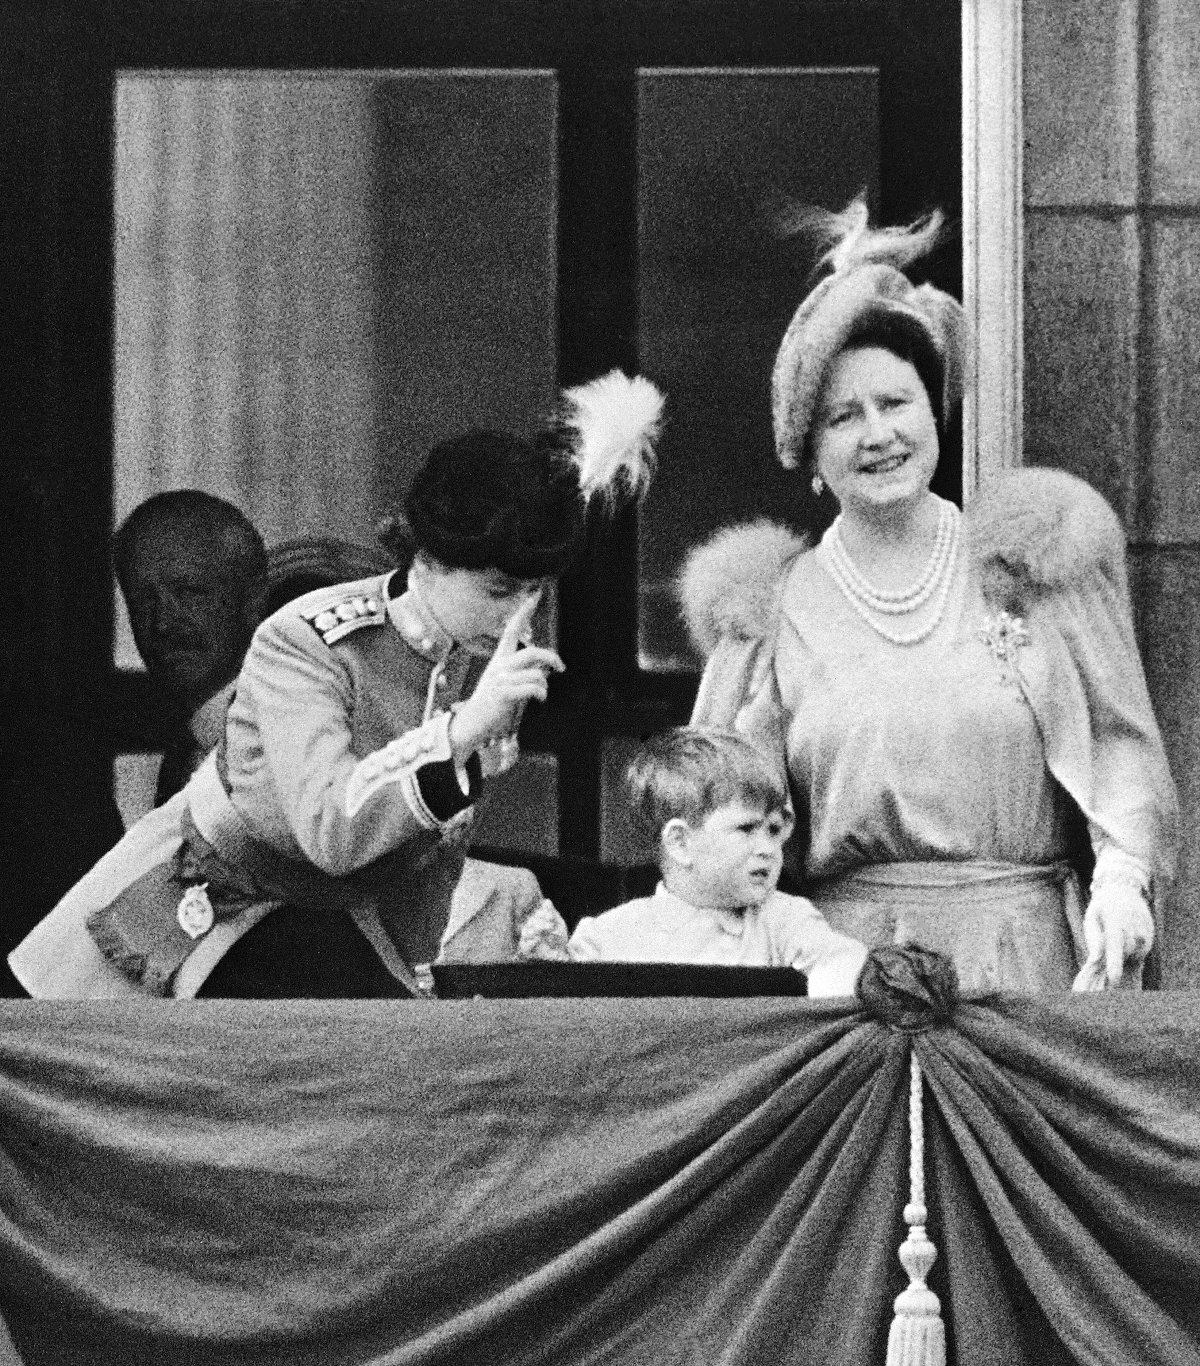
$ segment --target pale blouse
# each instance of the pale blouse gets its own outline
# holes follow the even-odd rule
[[[1009,665],[988,645],[983,600],[961,554],[941,622],[925,641],[901,647],[882,637],[850,609],[825,565],[826,545],[796,561],[783,590],[771,683],[758,707],[749,707],[740,724],[750,731],[782,726],[789,772],[809,837],[804,870],[813,880],[833,876],[868,863],[976,859],[1039,864],[1051,863],[1066,854],[1066,797],[1046,766],[1036,718]]]
[[[734,910],[693,906],[660,885],[652,896],[627,902],[596,917],[581,919],[567,946],[572,960],[683,963],[737,966],[794,967],[807,973],[809,995],[851,995],[866,952],[864,944],[834,930],[808,899],[774,892],[761,905]]]

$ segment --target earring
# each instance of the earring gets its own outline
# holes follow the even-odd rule
[[[818,473],[813,476],[811,483],[812,493],[819,498],[824,491],[825,487],[825,483],[821,475]]]

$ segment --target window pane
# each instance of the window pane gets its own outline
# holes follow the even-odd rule
[[[115,185],[115,399],[114,522],[155,491],[194,486],[237,502],[271,545],[302,536],[332,536],[371,545],[378,516],[405,492],[416,465],[435,441],[477,424],[526,431],[553,403],[556,380],[557,83],[553,72],[479,71],[359,73],[125,73],[117,79]],[[482,837],[500,846],[557,850],[557,772],[554,760],[534,754],[497,785],[480,820]],[[155,756],[131,756],[117,764],[117,785],[128,814],[140,814],[152,798]],[[140,666],[118,593],[115,665]],[[555,603],[549,594],[540,631],[553,638]]]
[[[639,367],[667,391],[670,417],[661,443],[659,472],[642,511],[639,530],[639,656],[643,669],[669,671],[698,665],[675,613],[673,582],[687,549],[721,525],[761,515],[806,525],[812,497],[802,480],[781,470],[774,459],[768,385],[774,354],[792,313],[809,286],[811,247],[774,236],[773,220],[784,199],[839,209],[865,188],[873,202],[877,196],[880,159],[878,73],[872,68],[832,70],[642,71],[638,83]]]
[[[237,502],[271,543],[323,534],[371,544],[378,514],[404,492],[416,463],[434,441],[477,423],[524,429],[554,401],[557,84],[552,72],[438,71],[369,73],[123,73],[116,84],[114,520],[150,495],[168,488],[198,487]],[[115,661],[120,668],[139,664],[119,602]]]

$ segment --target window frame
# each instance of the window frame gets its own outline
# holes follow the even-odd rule
[[[46,608],[38,627],[47,647],[42,669],[61,690],[80,672],[109,678],[125,712],[136,713],[146,694],[143,678],[113,677],[108,554],[112,442],[112,114],[117,72],[125,69],[509,67],[555,68],[560,80],[560,193],[602,195],[605,168],[627,163],[635,125],[634,72],[645,67],[874,65],[866,28],[919,8],[910,0],[718,0],[694,9],[647,0],[605,0],[575,7],[545,0],[521,0],[497,13],[467,0],[57,0],[19,32],[25,103],[16,153],[33,213],[10,235],[44,310],[24,327],[30,359],[16,362],[30,392],[18,414],[18,429],[35,432],[23,468],[49,475],[62,500],[44,563],[24,570]],[[979,347],[967,384],[964,484],[968,493],[997,469],[1020,462],[1021,398],[1020,0],[961,0],[963,301]],[[642,674],[636,655],[636,526],[630,515],[594,538],[586,563],[564,582],[561,603],[562,648],[571,670],[546,708],[531,710],[526,743],[560,755],[560,850],[589,858],[598,854],[600,747],[606,736],[641,733],[685,718],[696,679]],[[568,385],[615,365],[635,368],[635,281],[606,273],[613,248],[636,241],[634,195],[596,241],[559,242],[559,383]],[[588,324],[597,299],[610,306],[598,326]],[[602,115],[587,139],[580,130],[598,111]],[[884,216],[890,216],[885,147]],[[803,27],[817,18],[823,26],[815,37]]]

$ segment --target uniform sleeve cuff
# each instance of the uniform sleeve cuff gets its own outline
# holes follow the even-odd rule
[[[429,816],[439,825],[445,824],[477,800],[482,784],[481,764],[477,754],[472,754],[464,766],[457,765],[453,760],[425,763],[414,774],[416,792]]]
[[[477,799],[481,781],[478,759],[473,756],[462,771],[465,783],[460,780],[459,769],[453,758],[449,738],[450,713],[440,713],[419,727],[398,737],[386,746],[363,759],[352,772],[346,788],[346,812],[351,819],[383,788],[398,784],[405,802],[420,825],[430,830],[439,829]]]

